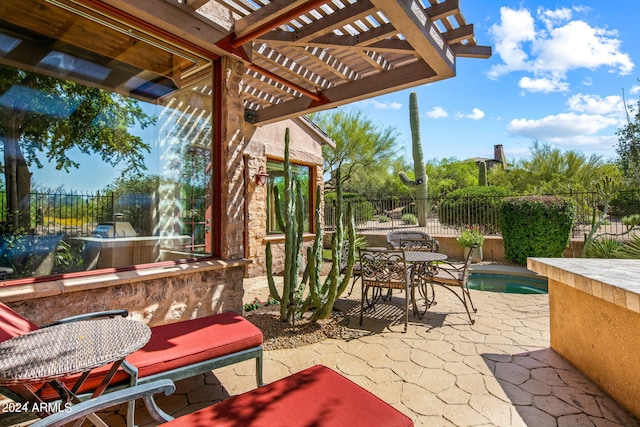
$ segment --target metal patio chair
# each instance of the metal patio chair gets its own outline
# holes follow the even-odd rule
[[[363,323],[363,315],[365,308],[365,299],[368,299],[367,294],[370,288],[372,291],[372,298],[367,307],[373,309],[378,298],[380,298],[384,289],[391,290],[395,289],[404,291],[404,331],[407,332],[408,322],[408,310],[410,275],[410,271],[405,260],[405,255],[403,250],[397,250],[375,249],[360,249],[361,284],[362,290],[361,296],[360,325]]]
[[[454,294],[463,304],[467,313],[471,324],[476,322],[471,316],[470,311],[477,312],[477,310],[474,306],[471,297],[468,286],[470,264],[474,253],[479,248],[475,244],[471,249],[464,263],[460,264],[456,264],[444,261],[440,262],[437,268],[430,277],[430,284],[442,286]]]

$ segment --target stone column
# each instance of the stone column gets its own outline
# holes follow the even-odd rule
[[[222,109],[221,114],[222,119],[219,128],[222,142],[221,153],[222,180],[220,189],[213,189],[221,192],[221,202],[220,211],[216,215],[222,215],[221,234],[221,259],[234,259],[243,258],[244,254],[243,244],[245,191],[243,154],[247,140],[244,131],[244,108],[241,94],[242,80],[245,70],[243,63],[228,57],[223,57],[220,62],[224,81],[221,88]]]

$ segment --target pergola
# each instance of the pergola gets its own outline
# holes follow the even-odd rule
[[[491,57],[491,47],[477,45],[472,24],[467,23],[461,11],[459,0],[295,0],[155,0],[132,2],[128,0],[84,0],[83,4],[112,6],[192,43],[199,48],[220,55],[233,55],[247,66],[242,88],[246,111],[245,119],[257,125],[265,124],[444,79],[455,76],[457,57],[486,58]]]

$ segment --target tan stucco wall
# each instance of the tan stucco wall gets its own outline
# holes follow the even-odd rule
[[[570,362],[616,400],[636,416],[640,418],[640,335],[640,313],[629,310],[554,280],[549,279],[549,290],[551,348]]]

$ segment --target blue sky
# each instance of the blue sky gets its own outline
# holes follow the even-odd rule
[[[422,143],[425,159],[453,157],[460,159],[475,157],[493,157],[493,145],[503,144],[508,161],[529,156],[533,140],[564,150],[575,150],[588,155],[595,154],[609,160],[616,157],[617,138],[614,132],[625,123],[623,91],[628,104],[635,104],[640,96],[640,53],[639,34],[640,0],[618,0],[611,2],[591,0],[560,1],[460,0],[460,8],[467,22],[474,24],[476,39],[479,45],[490,45],[494,52],[490,59],[457,58],[457,77],[359,102],[350,106],[365,111],[371,119],[383,126],[395,126],[400,134],[406,159],[411,162],[411,135],[408,109],[409,93],[415,91],[418,95]]]

